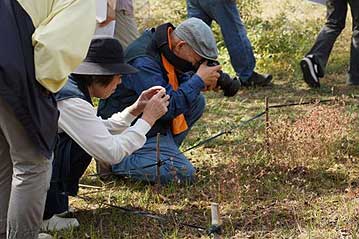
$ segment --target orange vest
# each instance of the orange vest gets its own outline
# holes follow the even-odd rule
[[[169,83],[175,91],[178,89],[179,85],[177,77],[174,66],[168,62],[168,60],[163,56],[165,55],[161,54],[161,57],[163,65],[167,73],[168,79],[169,79]],[[185,118],[183,114],[180,114],[172,120],[171,125],[171,129],[173,134],[176,135],[181,133],[188,129],[188,126]],[[168,44],[171,50],[170,34],[172,31],[172,29],[168,27]]]

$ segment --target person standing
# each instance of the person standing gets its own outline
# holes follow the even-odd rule
[[[96,0],[96,16],[97,26],[96,28],[95,35],[108,36],[114,37],[115,28],[115,24],[116,12],[115,12],[117,0]]]
[[[137,25],[134,14],[133,0],[97,0],[97,12],[98,26],[95,35],[104,35],[113,36],[120,41],[120,42],[124,50],[129,44],[139,37],[139,33],[137,27]]]
[[[230,56],[231,63],[243,87],[244,86],[264,86],[269,84],[272,79],[272,75],[268,74],[260,74],[255,71],[256,62],[250,40],[248,39],[245,27],[240,17],[240,14],[237,8],[236,0],[187,0],[187,13],[189,18],[194,17],[199,18],[210,26],[213,20],[219,24],[228,52]]]
[[[95,5],[93,0],[70,0],[66,1],[56,0],[1,0],[0,5],[0,44],[1,48],[0,53],[0,193],[0,239],[33,239],[38,238],[45,204],[45,200],[51,174],[51,161],[57,129],[58,112],[54,98],[52,93],[57,92],[66,82],[68,74],[75,69],[85,57],[91,39],[95,29]]]
[[[315,88],[320,87],[320,78],[324,77],[326,66],[335,41],[345,27],[345,24],[349,3],[352,17],[352,32],[349,69],[348,72],[347,85],[359,85],[359,1],[355,0],[326,0],[327,12],[327,19],[325,25],[321,30],[313,46],[306,56],[301,60],[300,64],[304,80],[309,86]]]
[[[134,14],[133,0],[117,0],[116,11],[115,37],[119,40],[124,49],[136,39],[138,38],[140,34],[139,34]]]

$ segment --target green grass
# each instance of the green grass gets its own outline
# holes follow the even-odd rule
[[[264,110],[264,99],[269,96],[270,104],[334,97],[340,99],[335,103],[311,106],[300,106],[270,110],[270,128],[269,133],[270,153],[266,148],[265,122],[263,117],[186,154],[197,168],[197,182],[192,185],[182,185],[172,184],[161,188],[159,193],[154,186],[118,179],[103,185],[97,177],[84,176],[81,183],[102,186],[102,191],[81,188],[80,195],[86,194],[87,200],[75,198],[71,200],[81,225],[78,230],[58,232],[54,238],[207,238],[208,236],[193,229],[179,226],[178,222],[190,223],[206,227],[210,226],[210,202],[219,202],[223,228],[223,238],[359,238],[358,214],[359,204],[359,167],[358,100],[351,96],[359,94],[359,88],[345,86],[349,54],[350,23],[336,43],[329,62],[326,77],[321,81],[323,86],[320,90],[309,89],[303,82],[298,65],[299,61],[310,48],[324,21],[325,8],[305,2],[290,0],[261,1],[255,0],[240,2],[249,35],[254,46],[260,71],[274,73],[274,84],[268,87],[244,89],[234,98],[224,98],[220,93],[206,92],[207,106],[205,114],[192,130],[182,147],[184,149],[220,131],[232,127]],[[176,24],[185,17],[185,1],[178,1],[170,7],[171,0],[158,1],[150,0],[137,14],[141,29],[172,19]],[[115,205],[149,211],[169,218],[169,222],[161,223],[153,219],[132,215],[105,205],[103,201]],[[224,70],[233,74],[218,28],[214,26]],[[93,174],[95,170],[93,164],[85,174]]]

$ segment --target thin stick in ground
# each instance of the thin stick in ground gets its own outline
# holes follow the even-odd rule
[[[266,143],[266,151],[269,155],[270,154],[270,150],[269,135],[269,129],[270,125],[269,120],[269,98],[267,97],[265,97],[265,121],[266,125],[265,127]]]
[[[160,169],[161,165],[160,152],[160,133],[157,134],[156,152],[156,159],[157,163],[156,168],[156,186],[159,191],[161,183],[160,178]]]

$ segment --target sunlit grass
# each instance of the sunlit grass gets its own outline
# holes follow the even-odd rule
[[[181,185],[173,184],[162,187],[158,193],[154,186],[120,179],[104,184],[96,177],[90,177],[96,170],[92,163],[81,183],[103,187],[101,191],[82,188],[79,195],[86,195],[87,200],[72,198],[72,205],[77,209],[76,216],[81,224],[79,229],[57,233],[54,238],[207,238],[207,235],[190,228],[180,226],[177,222],[185,222],[206,227],[210,226],[210,202],[219,202],[225,238],[358,238],[359,168],[358,100],[351,96],[359,94],[358,88],[345,86],[351,27],[346,28],[335,46],[329,62],[326,76],[322,81],[323,86],[319,89],[309,89],[303,81],[298,65],[299,61],[309,50],[324,20],[325,8],[304,1],[284,0],[270,1],[243,1],[240,6],[244,8],[244,19],[248,21],[247,30],[255,48],[259,71],[274,73],[274,84],[268,87],[244,89],[234,98],[224,98],[220,93],[206,92],[207,106],[205,114],[193,128],[181,149],[185,149],[219,132],[232,128],[233,132],[185,154],[197,167],[197,182],[192,185]],[[185,17],[185,1],[151,1],[148,9],[144,7],[142,14],[137,14],[141,30],[172,19],[176,24]],[[338,98],[334,103],[276,109],[271,109],[269,117],[271,128],[267,136],[265,132],[264,116],[242,127],[237,127],[241,122],[263,111],[265,97],[269,97],[270,104],[316,99]],[[169,218],[169,222],[163,224],[153,219],[128,214],[120,210],[106,206],[104,202],[115,205],[149,211]],[[224,70],[233,74],[218,28],[214,27],[221,52],[220,60],[224,65]],[[269,139],[269,152],[266,146]]]

